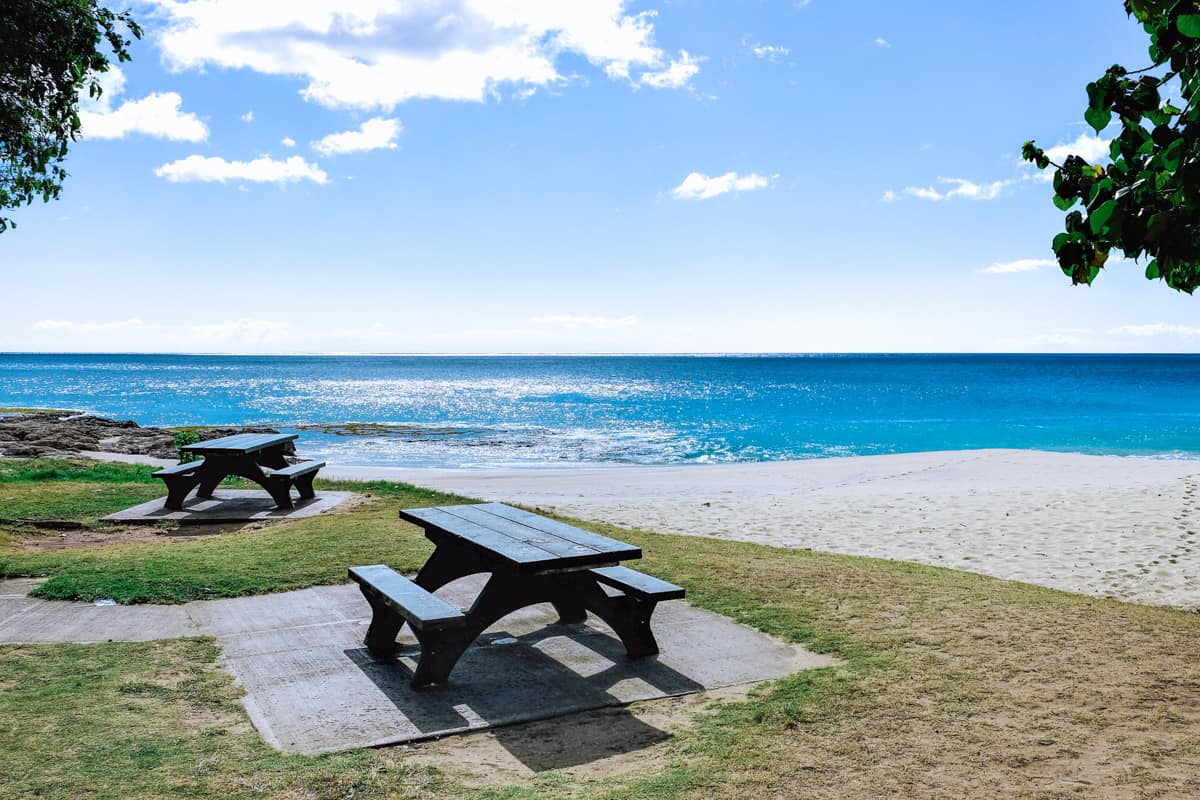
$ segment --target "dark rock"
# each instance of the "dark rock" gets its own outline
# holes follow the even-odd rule
[[[0,455],[12,457],[34,457],[71,455],[80,451],[99,451],[167,458],[176,458],[178,453],[174,443],[175,430],[140,426],[132,420],[115,420],[92,416],[57,416],[50,414],[18,414],[0,418]],[[257,426],[245,428],[229,427],[194,429],[202,441],[245,432],[277,433],[274,429]]]

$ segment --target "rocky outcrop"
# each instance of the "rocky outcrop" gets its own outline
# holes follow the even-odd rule
[[[178,457],[174,442],[175,430],[141,426],[130,420],[121,421],[86,415],[61,416],[52,414],[36,413],[0,417],[0,455],[10,457],[36,457],[72,455],[80,451],[99,451],[167,458]],[[194,428],[201,441],[239,433],[252,432],[275,433],[275,429],[259,427],[231,428]]]

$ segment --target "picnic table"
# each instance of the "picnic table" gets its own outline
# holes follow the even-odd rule
[[[407,621],[422,649],[412,682],[416,688],[445,682],[464,651],[485,629],[519,608],[542,603],[552,603],[562,624],[583,624],[589,611],[607,623],[620,638],[631,658],[654,655],[660,652],[649,623],[658,601],[683,598],[685,589],[618,564],[642,557],[642,551],[635,546],[497,502],[402,510],[399,517],[421,527],[436,549],[412,581],[383,565],[352,567],[349,572],[374,610],[365,643],[375,656],[391,660],[397,651],[396,637]],[[470,609],[462,611],[432,594],[455,579],[478,573],[491,574]]]
[[[290,464],[285,456],[289,444],[298,438],[298,434],[265,434],[243,433],[188,445],[181,448],[184,453],[203,456],[201,461],[184,462],[153,473],[166,484],[168,491],[165,508],[181,511],[185,498],[196,488],[198,497],[211,498],[215,489],[228,476],[238,476],[259,484],[270,494],[279,509],[293,508],[290,491],[294,486],[304,500],[315,497],[312,485],[313,479],[325,462],[307,461]]]

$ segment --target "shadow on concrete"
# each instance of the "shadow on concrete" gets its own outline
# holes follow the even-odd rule
[[[620,640],[590,626],[554,624],[516,637],[506,630],[485,632],[466,652],[446,685],[417,691],[410,684],[420,649],[403,644],[395,660],[379,661],[364,647],[344,650],[345,655],[369,678],[419,734],[412,739],[551,718],[585,710],[626,704],[647,697],[665,697],[701,691],[705,686],[653,658],[629,659]],[[580,737],[583,744],[565,751],[516,736],[498,739],[530,769],[543,770],[589,762],[601,756],[642,749],[669,736],[625,713],[619,723]]]
[[[352,496],[350,492],[318,492],[314,499],[293,498],[294,507],[290,509],[278,509],[270,496],[263,490],[246,490],[218,489],[212,498],[202,498],[192,495],[184,501],[182,511],[164,508],[165,497],[157,499],[105,516],[104,521],[124,523],[153,523],[169,521],[182,525],[200,525],[263,520],[279,520],[296,519],[314,516],[337,506]]]

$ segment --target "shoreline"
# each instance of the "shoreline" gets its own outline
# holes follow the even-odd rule
[[[1021,450],[965,450],[871,456],[851,456],[798,461],[676,466],[491,471],[335,466],[322,470],[322,478],[399,481],[486,500],[512,502],[570,516],[651,531],[747,541],[768,545],[931,564],[1102,597],[1200,610],[1200,462]],[[116,460],[159,463],[139,456],[116,456]]]

